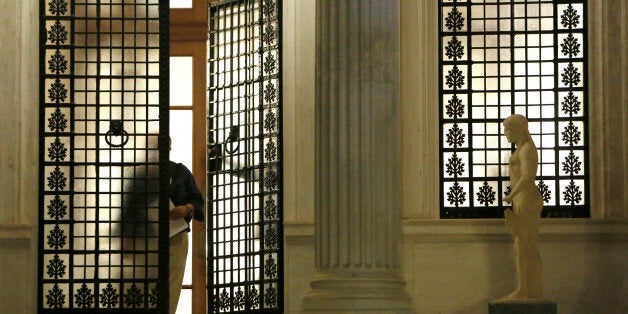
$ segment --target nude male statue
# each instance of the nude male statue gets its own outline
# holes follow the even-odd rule
[[[537,245],[540,216],[543,205],[543,199],[535,183],[535,178],[538,165],[538,158],[537,149],[528,130],[528,121],[523,115],[514,114],[503,121],[507,141],[516,145],[516,149],[509,159],[509,169],[511,193],[502,200],[513,205],[513,210],[505,210],[505,223],[509,232],[514,238],[514,244],[516,259],[517,287],[513,292],[499,301],[520,300],[538,300],[543,298],[542,283],[542,264]]]

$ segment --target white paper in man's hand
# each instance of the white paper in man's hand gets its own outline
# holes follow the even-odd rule
[[[169,236],[170,238],[188,228],[188,225],[184,218],[180,218],[180,219],[173,220],[169,220]],[[171,209],[175,207],[175,206],[171,200],[169,200],[169,209]]]

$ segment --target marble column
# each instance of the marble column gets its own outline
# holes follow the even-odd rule
[[[405,289],[405,282],[400,273],[398,248],[401,236],[401,178],[400,167],[401,161],[399,75],[399,0],[372,0],[350,1],[318,0],[316,11],[316,215],[315,220],[316,272],[311,282],[311,290],[302,302],[305,312],[345,313],[360,312],[411,312],[411,300]]]

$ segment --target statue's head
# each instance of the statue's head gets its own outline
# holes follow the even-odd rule
[[[505,135],[509,143],[515,143],[526,137],[530,136],[528,129],[528,121],[526,117],[522,115],[518,114],[514,114],[505,119],[503,123],[505,131]]]

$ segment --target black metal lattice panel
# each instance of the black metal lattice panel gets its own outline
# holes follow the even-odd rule
[[[503,210],[500,206],[502,197],[509,193],[508,160],[513,148],[503,136],[503,120],[513,114],[522,114],[528,118],[531,135],[538,148],[539,160],[537,183],[544,200],[543,217],[589,217],[587,141],[586,1],[519,0],[515,1],[440,0],[440,18],[439,46],[440,54],[440,138],[441,218],[456,218],[503,217]]]
[[[238,0],[211,4],[209,15],[209,70],[208,139],[209,155],[208,190],[211,218],[208,225],[208,292],[210,312],[279,312],[283,309],[282,240],[281,156],[280,43],[280,0]]]
[[[38,312],[43,313],[62,311],[66,313],[82,312],[151,313],[167,313],[167,276],[168,256],[167,211],[159,211],[168,207],[166,175],[168,164],[168,114],[168,1],[42,0],[40,5],[40,150],[39,277]]]

